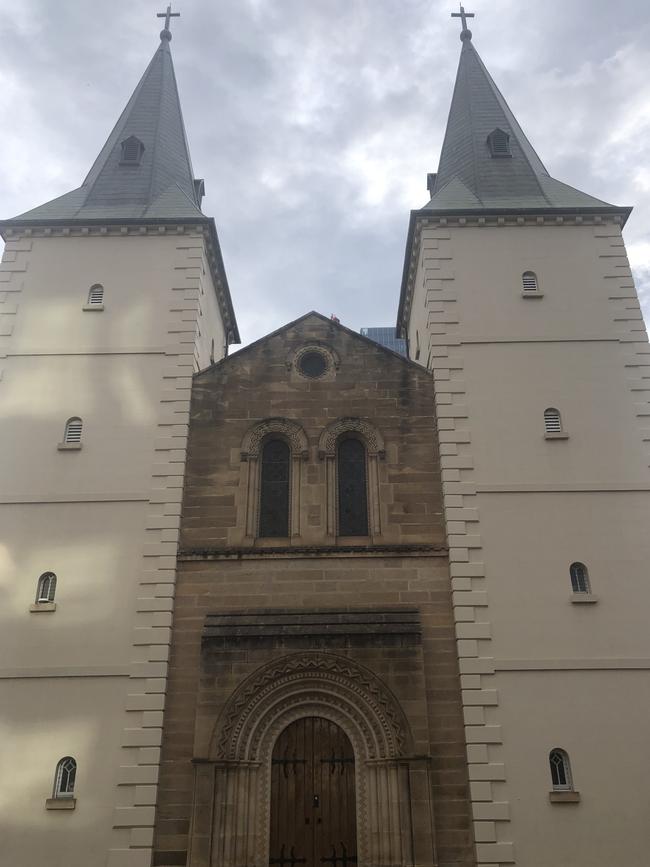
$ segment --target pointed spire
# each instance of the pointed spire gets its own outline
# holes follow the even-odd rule
[[[20,220],[169,218],[202,217],[200,206],[202,184],[194,178],[173,65],[170,44],[169,18],[174,15],[168,7],[166,25],[160,35],[160,44],[122,114],[80,188],[21,215]]]
[[[537,208],[608,207],[606,203],[552,178],[541,161],[487,70],[473,44],[471,31],[467,27],[465,19],[473,15],[462,10],[452,16],[462,18],[462,46],[457,76],[437,174],[431,188],[432,198],[424,210],[475,210],[497,208]]]

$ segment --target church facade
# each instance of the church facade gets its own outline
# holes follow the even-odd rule
[[[2,490],[1,494],[3,776],[17,781],[3,805],[2,864],[66,867],[386,867],[552,867],[646,867],[650,704],[648,378],[650,351],[621,233],[630,212],[578,191],[550,176],[481,61],[463,16],[460,61],[438,172],[429,177],[430,203],[411,214],[396,328],[410,350],[406,359],[313,312],[231,355],[239,336],[215,224],[200,211],[204,183],[193,174],[171,56],[168,16],[158,50],[81,187],[0,225],[5,244],[0,273]]]

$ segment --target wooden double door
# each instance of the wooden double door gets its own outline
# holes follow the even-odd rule
[[[356,829],[355,763],[351,742],[341,728],[329,720],[317,716],[296,720],[284,730],[276,742],[272,757],[271,817],[270,840],[270,865],[277,867],[355,867],[357,860]]]

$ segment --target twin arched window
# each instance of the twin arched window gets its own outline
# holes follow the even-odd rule
[[[57,765],[54,782],[53,798],[58,799],[74,798],[74,790],[77,767],[77,764],[74,758],[68,756],[61,759]]]
[[[281,437],[274,436],[266,440],[261,450],[259,514],[258,533],[260,538],[287,538],[290,534],[292,454],[289,444]],[[336,445],[337,527],[337,536],[367,536],[369,532],[367,480],[367,452],[363,441],[356,436],[343,433]]]

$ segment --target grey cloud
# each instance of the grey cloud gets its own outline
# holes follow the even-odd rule
[[[409,209],[426,203],[425,174],[436,169],[458,60],[458,23],[448,20],[452,5],[440,0],[235,0],[178,0],[172,47],[196,173],[207,180],[206,212],[216,217],[242,337],[248,342],[312,308],[337,315],[350,327],[394,323]],[[645,229],[650,213],[650,178],[638,173],[650,162],[650,54],[647,50],[650,25],[643,0],[613,4],[604,0],[520,4],[510,0],[476,3],[475,44],[552,175],[605,200],[636,206],[626,234],[644,298],[650,306],[650,246]],[[141,0],[113,0],[110,8],[83,0],[22,0],[17,12],[13,0],[0,0],[2,43],[0,103],[5,116],[0,163],[3,216],[11,216],[79,185],[156,47],[160,22],[153,15],[167,4]]]

